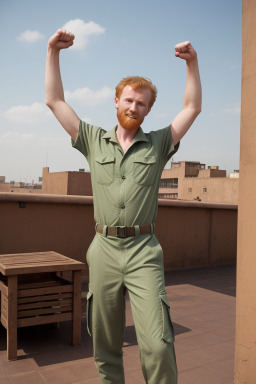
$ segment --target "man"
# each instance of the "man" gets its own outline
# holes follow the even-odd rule
[[[157,91],[151,81],[140,77],[131,77],[123,79],[116,88],[115,104],[118,122],[117,126],[107,132],[101,128],[82,122],[71,108],[65,101],[59,67],[59,51],[72,45],[74,40],[74,34],[59,29],[49,40],[46,68],[46,103],[72,139],[72,145],[85,155],[90,166],[94,200],[94,212],[96,224],[96,234],[86,256],[89,267],[90,280],[87,307],[88,332],[93,335],[94,356],[103,384],[124,384],[124,376],[122,354],[122,347],[125,324],[124,294],[128,289],[140,352],[140,358],[145,382],[149,384],[177,384],[177,370],[173,343],[174,337],[167,296],[165,290],[162,249],[154,234],[154,222],[157,211],[159,182],[163,168],[170,157],[177,151],[180,140],[187,131],[201,110],[201,87],[196,52],[188,41],[175,46],[175,55],[186,61],[187,79],[183,108],[169,127],[145,134],[140,126],[154,103]]]

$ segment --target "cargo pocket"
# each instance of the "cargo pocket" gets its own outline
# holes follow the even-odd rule
[[[93,294],[90,290],[87,295],[86,315],[87,321],[87,330],[90,336],[92,336],[92,312],[93,298]]]
[[[100,156],[95,158],[95,162],[94,164],[96,180],[99,183],[105,185],[109,185],[113,182],[114,178],[114,167],[115,159],[114,157],[106,156]]]
[[[133,175],[135,182],[141,185],[152,185],[155,180],[156,172],[156,157],[154,156],[138,156],[133,159]]]
[[[170,315],[170,306],[167,297],[165,293],[160,293],[161,304],[162,310],[162,339],[168,343],[173,343],[175,339],[173,326]]]

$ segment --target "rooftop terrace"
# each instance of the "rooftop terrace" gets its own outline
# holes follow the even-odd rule
[[[211,267],[182,271],[170,272],[166,273],[166,289],[171,306],[171,311],[175,329],[176,339],[175,343],[179,376],[179,384],[233,384],[235,332],[235,283],[236,271],[234,265],[218,267]],[[71,322],[61,323],[59,329],[54,329],[50,325],[18,328],[18,361],[7,361],[6,354],[6,330],[0,325],[0,384],[100,384],[92,354],[92,342],[86,331],[85,300],[83,298],[82,345],[78,347],[71,346]],[[124,361],[126,380],[126,384],[135,384],[144,383],[140,367],[138,347],[129,302],[127,297],[127,322],[124,344]],[[85,299],[87,285],[83,285],[83,296]]]
[[[164,250],[166,277],[166,289],[171,306],[171,311],[176,337],[175,342],[179,375],[179,384],[229,384],[233,383],[235,336],[235,278],[237,211],[237,206],[233,205],[192,202],[175,202],[159,200],[159,210],[156,222],[156,234]],[[0,254],[27,252],[39,252],[53,250],[67,256],[84,262],[86,251],[94,235],[93,202],[91,197],[78,196],[40,195],[0,193]],[[78,347],[71,347],[71,323],[60,323],[59,329],[54,329],[50,325],[18,328],[18,361],[8,362],[6,356],[6,331],[0,324],[0,384],[80,384],[85,383],[98,384],[99,380],[92,354],[92,342],[86,331],[85,299],[87,290],[88,270],[86,270],[83,279],[82,345]],[[139,362],[139,353],[128,298],[127,299],[127,324],[124,345],[124,359],[126,378],[126,384],[144,383]]]

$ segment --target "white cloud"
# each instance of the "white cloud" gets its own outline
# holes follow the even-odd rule
[[[40,40],[44,39],[44,35],[37,31],[33,31],[27,30],[26,31],[20,34],[17,38],[17,40],[21,41],[25,41],[29,43],[33,43]]]
[[[232,107],[224,109],[223,111],[224,113],[233,114],[240,114],[241,108],[240,104],[236,103],[238,104],[236,104]]]
[[[88,45],[90,37],[99,35],[105,32],[105,28],[104,28],[92,21],[91,21],[87,23],[80,19],[74,19],[76,20],[71,20],[66,23],[62,28],[73,33],[75,35],[75,39],[74,44],[71,48],[71,49],[75,49],[82,50]]]
[[[39,140],[39,145],[42,147],[47,147],[45,148],[51,147],[58,148],[62,147],[69,148],[70,146],[70,139],[69,135],[64,136],[66,137],[60,136],[62,137],[44,137]]]
[[[51,114],[50,112],[44,104],[38,103],[36,102],[29,106],[25,105],[21,105],[12,107],[3,113],[4,118],[5,117],[9,120],[15,122],[29,124],[34,124],[40,122],[44,119],[48,118]]]
[[[28,141],[34,138],[34,134],[30,133],[24,133],[22,134],[17,132],[10,131],[3,133],[0,137],[2,142],[2,140],[4,140],[8,141],[9,139],[10,141],[15,140],[20,141],[20,140],[24,142],[24,141]]]
[[[65,98],[68,100],[72,100],[77,101],[84,105],[91,106],[99,105],[100,104],[114,95],[114,91],[108,87],[106,86],[101,89],[102,90],[94,91],[86,87],[84,88],[79,88],[72,92],[68,91],[69,90],[65,91]]]
[[[33,143],[34,143],[35,135],[31,133],[21,133],[13,131],[8,131],[0,135],[0,144],[1,142],[0,148],[1,154],[5,151],[7,151],[6,156],[12,152],[15,147],[15,149],[20,148],[18,149],[25,148],[31,148]]]

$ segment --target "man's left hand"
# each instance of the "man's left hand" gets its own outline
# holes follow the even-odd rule
[[[196,52],[189,41],[188,41],[177,44],[175,47],[175,56],[187,61],[188,62],[193,60],[197,58],[197,54]]]

